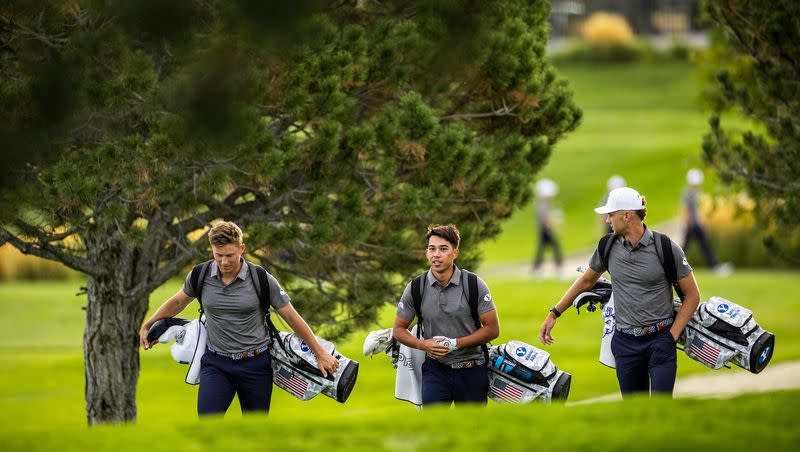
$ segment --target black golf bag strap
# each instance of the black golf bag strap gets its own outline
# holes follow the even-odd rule
[[[198,300],[199,306],[199,311],[202,317],[204,311],[202,301],[202,292],[203,290],[205,277],[212,260],[210,260],[196,265],[192,270],[190,276],[190,285],[195,294],[195,298]]]
[[[610,233],[602,237],[599,242],[597,248],[599,256],[604,267],[608,270],[610,252],[612,247],[614,243],[614,234]]]
[[[416,334],[417,338],[421,338],[422,320],[423,320],[421,310],[422,300],[427,279],[427,272],[424,272],[413,279],[411,283],[411,294],[415,311],[417,318],[417,332]]]
[[[274,338],[278,336],[278,331],[271,320],[270,311],[270,306],[271,286],[267,272],[264,268],[255,264],[248,262],[251,278],[256,289],[260,304],[268,330],[269,335]]]
[[[469,306],[476,330],[481,328],[482,324],[479,317],[478,308],[479,299],[478,280],[476,275],[466,270],[462,269],[462,287],[465,288]],[[488,348],[486,344],[482,344],[481,346],[487,365],[489,361]]]
[[[656,250],[663,267],[666,276],[678,297],[682,302],[685,296],[677,280],[677,269],[676,267],[670,238],[664,234],[653,231]]]

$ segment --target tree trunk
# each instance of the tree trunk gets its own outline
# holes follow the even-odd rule
[[[111,274],[120,274],[120,269],[102,277],[89,277],[87,288],[87,299],[86,327],[84,332],[85,390],[87,420],[89,424],[127,422],[136,420],[137,411],[135,398],[140,365],[139,360],[139,352],[138,331],[148,306],[147,295],[141,299],[124,298],[119,289],[122,285],[116,282]]]

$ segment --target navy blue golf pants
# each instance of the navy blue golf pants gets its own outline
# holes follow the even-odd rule
[[[672,394],[676,377],[677,361],[675,342],[668,328],[661,331],[641,336],[635,336],[616,331],[613,336],[611,343],[611,349],[616,361],[616,370],[622,396],[650,391],[654,393]]]
[[[436,404],[465,403],[477,403],[486,404],[489,389],[488,380],[488,370],[485,364],[474,368],[455,369],[427,356],[422,366],[422,400],[423,406]]]
[[[234,395],[238,394],[242,412],[255,411],[269,412],[273,383],[273,376],[270,353],[266,352],[254,357],[236,360],[207,351],[202,357],[197,407],[198,415],[224,414],[232,402]]]

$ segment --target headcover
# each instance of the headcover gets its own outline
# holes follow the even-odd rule
[[[193,385],[199,383],[200,359],[206,350],[207,332],[204,324],[200,319],[166,318],[155,322],[148,331],[147,340],[151,342],[168,343],[173,340],[175,341],[170,348],[171,355],[176,362],[190,365],[186,377],[186,382]]]

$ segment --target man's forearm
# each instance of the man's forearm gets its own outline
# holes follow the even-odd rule
[[[699,304],[699,297],[686,297],[682,303],[681,307],[678,312],[673,323],[672,329],[677,337],[679,336],[691,319]]]
[[[558,311],[563,314],[572,304],[575,299],[580,293],[590,289],[594,284],[581,277],[576,280],[555,306]]]
[[[392,337],[402,344],[412,348],[419,349],[419,339],[413,336],[407,328],[394,327],[392,333]]]
[[[481,345],[485,344],[495,339],[499,336],[499,328],[494,328],[487,325],[484,325],[469,335],[457,339],[457,345],[459,349],[469,347]]]
[[[166,318],[174,317],[185,309],[186,305],[175,299],[171,298],[161,305],[153,315],[142,325],[149,329],[156,321]]]

